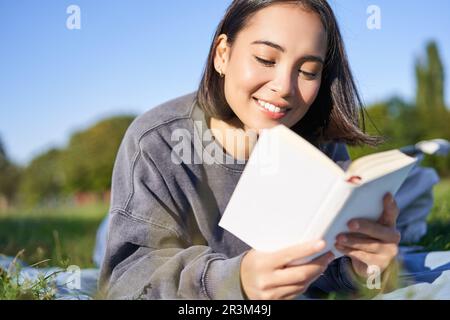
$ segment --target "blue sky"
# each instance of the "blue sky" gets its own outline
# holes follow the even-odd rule
[[[18,163],[25,164],[35,156],[51,147],[63,147],[72,133],[85,128],[106,116],[127,113],[139,114],[164,101],[195,90],[200,78],[214,31],[231,0],[94,0],[0,0],[0,135],[11,158]],[[450,0],[415,1],[397,0],[331,0],[331,4],[340,24],[352,68],[363,97],[368,104],[385,99],[395,94],[412,101],[415,95],[414,62],[424,51],[426,41],[436,39],[448,76],[450,68]],[[81,30],[66,29],[67,8],[72,3],[81,8]],[[368,17],[366,10],[369,5],[377,5],[381,10],[381,30],[369,30],[365,24]],[[450,105],[450,81],[446,81],[446,102]]]

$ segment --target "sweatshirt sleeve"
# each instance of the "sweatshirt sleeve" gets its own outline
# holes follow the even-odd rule
[[[242,255],[231,258],[216,252],[196,239],[197,235],[189,234],[185,220],[176,209],[163,176],[157,169],[148,153],[143,152],[139,143],[128,132],[119,150],[113,173],[109,231],[107,247],[101,270],[99,285],[102,294],[111,299],[243,299],[239,274]]]

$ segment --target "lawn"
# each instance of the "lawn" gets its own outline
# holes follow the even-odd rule
[[[77,265],[82,268],[93,267],[92,254],[95,243],[96,229],[109,208],[107,204],[79,207],[66,207],[29,210],[11,210],[7,212],[0,212],[0,253],[14,257],[20,250],[25,249],[20,258],[28,263],[33,264],[47,259],[51,260],[39,266],[58,266]]]
[[[424,246],[427,251],[446,250],[450,250],[450,179],[447,179],[440,182],[434,189],[435,203],[431,213],[428,218],[428,232],[418,244]]]
[[[35,210],[31,211],[20,211],[14,210],[7,212],[0,212],[0,253],[15,256],[20,250],[25,249],[22,259],[31,264],[47,259],[52,259],[41,266],[63,266],[69,264],[77,265],[82,268],[93,267],[92,254],[95,242],[96,229],[107,211],[109,206],[105,204],[77,208],[71,207]],[[450,250],[450,179],[446,179],[437,185],[434,190],[435,198],[435,205],[429,217],[429,231],[419,244],[425,246],[426,250]]]

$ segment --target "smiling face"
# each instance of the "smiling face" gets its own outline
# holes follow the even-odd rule
[[[227,43],[226,35],[219,36],[214,63],[216,70],[220,70],[225,74],[224,87],[226,100],[238,118],[231,121],[238,121],[243,128],[256,130],[270,128],[278,124],[283,124],[290,128],[302,119],[317,96],[321,83],[322,71],[327,49],[327,39],[326,32],[318,15],[312,12],[307,11],[297,4],[275,4],[261,10],[250,18],[245,28],[240,31],[231,48]]]

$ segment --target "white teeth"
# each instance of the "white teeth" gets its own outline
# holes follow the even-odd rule
[[[279,113],[283,110],[282,109],[271,104],[266,102],[260,101],[262,100],[257,100],[259,104],[260,105],[264,108],[271,112],[275,113]]]

